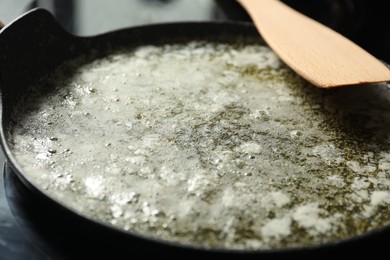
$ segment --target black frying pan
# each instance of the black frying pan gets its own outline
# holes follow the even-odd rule
[[[47,210],[56,209],[59,214],[68,216],[71,224],[85,234],[92,234],[87,238],[100,237],[100,242],[96,244],[96,250],[110,250],[110,245],[115,245],[117,252],[131,255],[140,253],[146,255],[150,254],[193,256],[254,257],[258,259],[295,259],[294,257],[308,257],[317,259],[368,252],[372,255],[385,252],[390,237],[388,228],[341,242],[309,247],[284,250],[270,250],[248,251],[204,249],[181,245],[140,236],[120,230],[106,224],[81,216],[58,201],[52,198],[45,193],[42,187],[35,186],[26,179],[24,172],[13,156],[7,142],[8,129],[11,121],[10,112],[21,96],[42,77],[48,74],[65,61],[80,56],[93,48],[98,50],[99,54],[103,55],[113,48],[161,42],[174,42],[186,39],[206,39],[236,37],[240,36],[261,38],[251,23],[225,22],[205,22],[162,24],[143,26],[120,30],[93,37],[82,38],[69,34],[57,23],[52,15],[43,9],[37,9],[27,13],[5,27],[0,32],[0,76],[1,104],[0,108],[1,134],[1,143],[11,169],[34,196],[44,203]],[[45,210],[41,206],[36,209]]]

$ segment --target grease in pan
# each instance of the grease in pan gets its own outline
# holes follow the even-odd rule
[[[47,193],[83,215],[129,231],[160,239],[198,247],[236,249],[272,249],[311,246],[347,239],[387,225],[390,219],[390,146],[389,125],[390,89],[384,84],[328,91],[311,87],[282,63],[269,48],[252,41],[224,42],[189,41],[187,42],[144,46],[119,50],[90,62],[82,58],[66,63],[17,105],[12,116],[14,124],[9,130],[12,153],[23,168],[26,178]]]

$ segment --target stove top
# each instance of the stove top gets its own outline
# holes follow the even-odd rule
[[[63,212],[54,210],[49,206],[38,201],[30,199],[31,194],[5,163],[3,173],[0,179],[0,259],[71,259],[83,257],[102,257],[104,252],[110,252],[110,257],[125,252],[130,254],[133,247],[125,246],[119,243],[107,243],[109,238],[96,236],[88,230],[84,230],[75,219],[64,217]],[[132,26],[153,23],[176,21],[205,20],[245,20],[249,19],[234,0],[195,0],[118,0],[114,1],[98,0],[69,0],[65,1],[43,0],[32,1],[24,0],[0,0],[0,15],[6,24],[27,10],[36,7],[44,8],[52,12],[65,29],[74,34],[83,36],[94,35],[116,29]],[[310,16],[334,28],[359,44],[377,57],[390,63],[390,21],[387,17],[387,10],[382,0],[365,1],[361,0],[317,0],[314,6],[310,0],[302,1],[295,7]],[[5,162],[4,155],[0,152],[0,162]],[[290,5],[295,1],[284,0]]]

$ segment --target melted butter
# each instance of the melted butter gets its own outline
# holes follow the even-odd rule
[[[265,46],[196,42],[184,44],[140,47],[131,51],[121,51],[86,64],[71,62],[72,74],[63,74],[61,69],[48,81],[55,89],[43,95],[39,91],[22,102],[13,115],[15,123],[10,136],[13,154],[24,169],[27,178],[66,205],[85,216],[108,223],[122,229],[166,240],[203,247],[246,249],[262,249],[309,246],[352,237],[388,224],[390,220],[390,142],[389,125],[390,90],[384,85],[324,91],[309,85],[282,64],[275,54]]]

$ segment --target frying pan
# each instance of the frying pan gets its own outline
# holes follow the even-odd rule
[[[0,84],[1,98],[0,103],[1,143],[10,167],[26,188],[34,194],[38,199],[46,202],[47,207],[57,208],[63,214],[69,215],[74,223],[85,232],[89,232],[95,236],[99,236],[108,241],[112,241],[129,249],[128,253],[135,254],[139,249],[143,255],[153,254],[166,255],[232,257],[266,259],[284,259],[314,257],[318,259],[326,257],[348,255],[370,251],[371,256],[385,251],[387,242],[390,237],[388,227],[343,241],[321,245],[301,248],[253,251],[221,249],[206,249],[183,245],[151,238],[126,231],[120,230],[105,223],[97,221],[81,215],[69,208],[60,201],[47,194],[44,189],[33,184],[29,181],[22,168],[15,159],[7,142],[9,125],[11,123],[10,112],[21,96],[42,77],[49,74],[64,61],[78,57],[93,49],[103,56],[113,48],[135,46],[160,42],[174,42],[186,39],[211,39],[221,37],[257,37],[261,40],[255,28],[251,23],[243,22],[200,22],[159,24],[135,27],[114,31],[91,37],[80,37],[70,34],[61,27],[50,13],[42,9],[35,9],[26,13],[0,30],[0,44],[1,48],[0,63]]]

